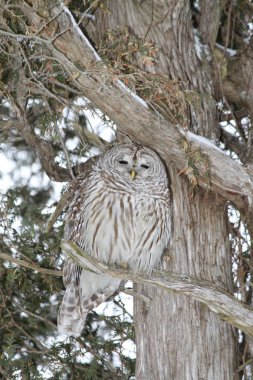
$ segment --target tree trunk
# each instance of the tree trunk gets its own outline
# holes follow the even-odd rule
[[[144,302],[134,298],[134,317],[137,351],[136,379],[177,380],[199,379],[208,380],[222,379],[229,380],[239,378],[235,375],[236,361],[236,338],[231,326],[222,321],[204,306],[190,299],[174,294],[169,295],[161,290],[152,287],[137,285],[137,291],[152,299],[148,309]],[[212,82],[212,68],[204,56],[198,60],[194,44],[194,34],[188,0],[154,1],[145,1],[113,0],[107,2],[109,12],[97,11],[95,27],[87,27],[89,35],[98,45],[108,29],[114,29],[127,27],[132,34],[154,44],[158,51],[156,64],[152,68],[152,72],[180,82],[181,89],[196,93],[201,100],[197,104],[189,104],[182,123],[183,127],[210,138],[215,138],[218,124],[214,104],[214,86]],[[186,180],[180,177],[173,167],[173,163],[167,162],[170,171],[173,196],[173,217],[174,227],[171,247],[163,262],[163,268],[178,273],[195,276],[209,280],[232,292],[231,260],[228,238],[227,211],[225,201],[210,192],[205,192],[199,188],[191,189]],[[212,23],[212,14],[221,12],[218,4],[205,14],[205,21]],[[209,32],[218,33],[215,25]],[[147,70],[139,61],[139,68]],[[211,35],[210,41],[215,40],[215,36]],[[205,35],[205,41],[209,38]]]
[[[194,301],[175,294],[168,295],[158,289],[141,286],[138,291],[151,298],[151,304],[147,310],[143,301],[135,299],[134,308],[137,351],[137,358],[136,379],[143,379],[206,379],[233,379],[236,364],[235,359],[235,338],[231,326],[222,321],[205,307]],[[227,238],[226,209],[223,201],[210,194],[200,192],[191,199],[188,188],[176,175],[172,177],[174,200],[174,226],[173,241],[168,258],[165,262],[165,269],[184,274],[189,274],[211,280],[215,283],[227,289],[231,289],[231,265]]]

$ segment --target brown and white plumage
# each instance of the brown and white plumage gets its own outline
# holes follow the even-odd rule
[[[131,144],[123,144],[115,147],[103,154],[93,165],[88,174],[80,175],[70,186],[70,202],[66,218],[64,238],[75,242],[89,254],[102,262],[115,263],[122,265],[127,265],[134,271],[150,271],[158,262],[164,250],[168,246],[171,233],[171,218],[170,197],[167,175],[163,164],[157,154],[152,150],[143,146]],[[98,275],[84,270],[77,266],[71,259],[66,259],[64,266],[64,274],[63,279],[66,290],[58,316],[58,331],[79,337],[84,326],[87,313],[114,294],[120,287],[121,281],[106,275]]]

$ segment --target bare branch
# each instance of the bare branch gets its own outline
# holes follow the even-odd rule
[[[80,266],[90,271],[100,274],[105,273],[113,277],[134,281],[134,282],[158,287],[166,291],[178,293],[188,297],[192,297],[196,300],[206,305],[209,309],[215,313],[223,320],[240,329],[253,338],[253,309],[246,304],[239,301],[235,297],[216,285],[208,281],[186,275],[171,273],[173,272],[165,272],[158,270],[154,270],[151,275],[144,273],[133,273],[124,269],[117,269],[113,266],[99,262],[88,254],[74,243],[69,241],[62,241],[62,248],[66,254]]]
[[[55,210],[48,220],[47,223],[45,230],[45,233],[49,233],[51,230],[55,222],[62,212],[68,207],[69,197],[69,192],[66,191],[62,196],[59,201],[57,205]]]
[[[61,133],[57,124],[57,122],[55,122],[54,125],[54,127],[60,140],[63,151],[64,152],[70,174],[71,178],[74,179],[75,177],[71,164],[70,158],[66,147],[62,137]]]
[[[11,380],[11,376],[10,378],[9,376],[2,366],[1,364],[0,367],[0,372],[3,376],[3,378],[7,380]]]
[[[15,264],[28,268],[41,273],[55,276],[60,277],[62,276],[62,271],[56,270],[52,270],[40,267],[37,264],[31,263],[27,261],[14,258],[9,255],[2,253],[0,253],[0,259],[5,260],[6,260]]]
[[[213,2],[207,1],[202,4],[200,15],[199,25],[199,29],[201,37],[203,41],[203,43],[213,46],[216,40],[220,21],[220,17],[223,6],[224,8],[225,2]]]
[[[220,128],[221,132],[221,141],[225,144],[226,148],[231,150],[236,153],[241,160],[242,162],[246,164],[245,159],[244,161],[244,156],[246,157],[245,145],[244,144],[240,142],[239,138],[237,136],[233,135],[227,131],[226,130],[226,129],[222,127]]]
[[[53,328],[55,329],[56,327],[56,325],[52,322],[49,320],[44,318],[37,314],[32,312],[18,303],[18,302],[13,299],[11,299],[11,302],[15,304],[21,311],[39,320],[44,322],[49,325]]]
[[[70,177],[69,170],[62,167],[55,163],[55,154],[52,145],[35,134],[31,129],[24,113],[19,107],[18,109],[18,115],[20,122],[18,125],[18,130],[21,135],[29,146],[34,149],[37,154],[39,158],[43,168],[48,176],[52,179],[60,182],[64,181],[68,181]]]

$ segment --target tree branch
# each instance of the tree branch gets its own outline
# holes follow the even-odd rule
[[[41,273],[56,276],[61,277],[62,275],[62,271],[43,268],[33,263],[31,263],[27,261],[14,258],[9,255],[2,253],[0,253],[0,259],[5,260],[6,260],[15,264],[28,268]]]
[[[186,275],[171,273],[173,272],[165,272],[158,270],[154,270],[151,275],[144,273],[134,273],[124,269],[117,269],[113,266],[99,262],[88,254],[74,243],[69,241],[63,241],[61,246],[64,252],[81,267],[89,271],[99,274],[105,273],[114,277],[126,280],[131,280],[138,283],[155,286],[165,291],[178,293],[192,298],[206,305],[209,309],[215,313],[223,320],[241,330],[253,338],[253,309],[246,304],[239,301],[233,296],[218,286],[208,281]]]
[[[220,127],[221,135],[221,141],[225,144],[226,148],[231,150],[238,155],[238,156],[245,165],[246,163],[246,162],[243,157],[247,157],[247,153],[245,147],[245,145],[240,141],[238,137],[228,132],[224,127]]]
[[[204,188],[212,190],[232,202],[240,209],[251,210],[252,205],[253,185],[250,177],[243,167],[235,162],[208,140],[188,132],[171,124],[163,118],[148,109],[143,101],[124,86],[113,73],[103,65],[98,56],[78,26],[67,8],[63,6],[61,13],[59,7],[52,8],[52,16],[58,14],[53,23],[45,25],[41,33],[43,39],[52,42],[47,45],[53,55],[63,66],[73,80],[76,87],[103,112],[109,116],[118,125],[118,129],[129,135],[134,139],[154,148],[165,160],[168,164],[172,164],[181,172],[188,164],[187,156],[181,146],[180,141],[185,138],[191,145],[193,151],[198,149],[207,155],[210,169],[207,174],[205,165],[198,165],[198,184]],[[30,8],[26,15],[32,24],[31,30],[36,30],[44,20]],[[30,35],[31,40],[38,44],[37,36]],[[59,33],[53,40],[52,36],[56,28]],[[55,22],[58,22],[57,28]]]
[[[18,101],[16,102],[10,94],[10,99],[19,119],[19,123],[17,125],[17,129],[22,137],[23,137],[28,146],[32,148],[36,153],[39,159],[44,170],[48,175],[51,178],[56,181],[65,181],[69,180],[70,176],[69,170],[62,167],[58,165],[55,161],[55,154],[52,145],[48,142],[35,134],[32,130],[27,119],[24,108],[24,100],[26,96],[26,91],[23,84],[21,79],[17,85]]]
[[[227,59],[227,70],[228,75],[223,79],[223,91],[225,96],[227,100],[231,105],[236,104],[237,109],[240,108],[246,108],[252,120],[253,110],[253,91],[252,87],[253,85],[252,78],[253,62],[252,45],[245,44],[240,50],[239,53],[232,57],[228,56]]]

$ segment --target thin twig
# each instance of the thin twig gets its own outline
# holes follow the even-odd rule
[[[72,178],[73,180],[75,177],[70,160],[69,154],[66,147],[64,142],[60,131],[56,121],[54,124],[54,127],[59,137],[63,151],[65,155],[65,157],[67,161],[69,171]]]
[[[33,73],[33,71],[28,57],[27,57],[25,52],[21,44],[19,42],[19,48],[24,59],[28,67],[31,77],[34,81],[34,82],[38,84],[38,85],[48,96],[53,98],[63,105],[67,106],[67,103],[65,99],[59,96],[57,96],[47,88],[44,85],[41,81],[37,79]]]
[[[61,197],[55,209],[55,210],[48,220],[46,225],[45,232],[45,233],[49,233],[51,230],[55,222],[61,213],[68,207],[69,203],[69,194],[66,190]]]
[[[11,302],[15,304],[21,311],[29,315],[48,324],[55,329],[56,329],[56,325],[52,322],[28,310],[22,306],[17,302],[13,299],[11,299]]]
[[[0,372],[4,377],[5,380],[12,380],[10,376],[9,378],[9,376],[2,366],[0,364]]]
[[[63,275],[62,271],[58,270],[53,270],[40,267],[36,264],[27,262],[27,261],[14,258],[7,254],[1,253],[0,254],[0,259],[5,260],[6,260],[15,264],[18,265],[28,268],[41,273],[55,276],[60,277]]]

